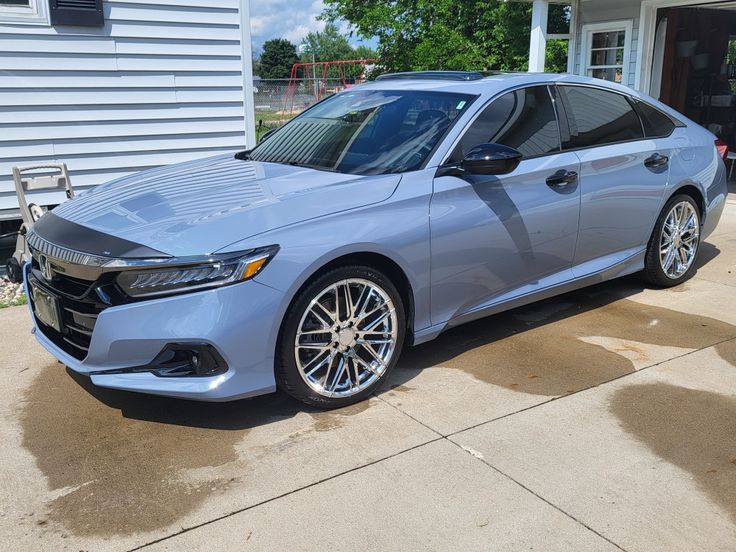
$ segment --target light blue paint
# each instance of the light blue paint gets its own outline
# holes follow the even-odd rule
[[[278,164],[240,161],[224,156],[157,169],[101,186],[55,210],[57,217],[175,256],[242,251],[278,243],[280,251],[254,280],[222,288],[109,308],[102,312],[86,360],[72,358],[36,330],[40,343],[74,370],[88,372],[107,367],[128,367],[150,362],[165,342],[199,340],[214,344],[231,365],[228,374],[214,378],[159,379],[149,374],[95,375],[92,381],[103,386],[206,400],[224,400],[268,392],[274,388],[274,354],[282,318],[301,286],[324,265],[352,252],[379,254],[399,265],[410,285],[414,306],[412,325],[415,343],[425,342],[449,327],[580,287],[642,270],[647,241],[664,203],[683,186],[696,186],[704,197],[702,239],[714,230],[723,209],[726,192],[725,166],[715,150],[713,134],[656,101],[648,100],[688,125],[666,137],[553,154],[523,160],[516,170],[504,177],[435,177],[436,169],[446,159],[464,128],[487,103],[510,89],[531,85],[565,83],[608,88],[642,99],[640,94],[617,85],[578,77],[530,74],[498,76],[472,82],[400,80],[372,83],[364,88],[445,90],[479,95],[430,157],[426,168],[397,175],[357,176]],[[545,178],[560,169],[577,170],[581,179],[567,189],[557,190],[545,185]],[[670,154],[669,172],[655,174],[642,168],[645,157],[654,150]],[[88,252],[89,243],[81,240],[77,249]],[[53,243],[54,235],[41,235]]]

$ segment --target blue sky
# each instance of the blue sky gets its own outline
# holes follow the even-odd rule
[[[251,28],[254,51],[257,55],[261,51],[263,43],[267,40],[274,38],[285,38],[298,45],[305,36],[311,31],[319,31],[324,28],[325,22],[316,20],[324,8],[323,0],[251,0]],[[348,38],[353,46],[362,43],[375,47],[375,41],[360,41],[357,36],[353,36]],[[347,34],[350,28],[346,23],[340,27]]]

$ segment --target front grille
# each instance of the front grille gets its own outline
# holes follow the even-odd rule
[[[55,298],[54,302],[58,308],[60,329],[48,326],[36,318],[39,329],[47,338],[73,357],[82,360],[87,356],[96,322],[100,313],[108,307],[130,303],[136,301],[124,293],[115,282],[119,272],[115,267],[125,266],[126,259],[150,259],[158,261],[171,258],[165,254],[138,244],[73,223],[50,212],[43,216],[25,236],[32,256],[32,264],[28,275],[29,283],[41,288]],[[103,255],[80,251],[69,245],[79,243],[96,251],[101,251]],[[48,313],[49,306],[43,304],[42,317]],[[36,313],[34,298],[29,297]]]
[[[44,279],[38,265],[38,261],[34,258],[29,278],[31,284],[42,289],[58,298],[58,302],[61,332],[47,325],[36,318],[37,323],[46,337],[63,350],[78,360],[84,360],[88,353],[92,335],[98,316],[108,305],[102,300],[99,281],[85,281],[63,275],[55,274],[51,280]]]

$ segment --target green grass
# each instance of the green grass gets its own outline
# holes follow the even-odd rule
[[[256,125],[256,140],[259,141],[262,135],[269,131],[282,125],[293,117],[289,115],[284,115],[274,111],[259,111],[255,113]]]
[[[264,125],[275,125],[282,121],[288,120],[291,116],[279,114],[277,111],[257,111],[255,114],[255,118],[257,125],[259,121],[262,121]]]
[[[0,299],[0,309],[10,307],[19,306],[27,304],[27,299],[24,293],[21,296],[9,302],[1,301]]]
[[[256,142],[260,142],[261,136],[270,130],[275,127],[268,127],[264,125],[264,126],[260,127],[256,127]]]

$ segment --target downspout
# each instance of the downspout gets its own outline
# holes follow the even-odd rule
[[[255,115],[253,73],[251,32],[250,19],[250,0],[240,0],[239,10],[240,14],[241,44],[242,73],[243,79],[243,88],[244,96],[243,100],[245,129],[245,148],[250,149],[256,146]]]

